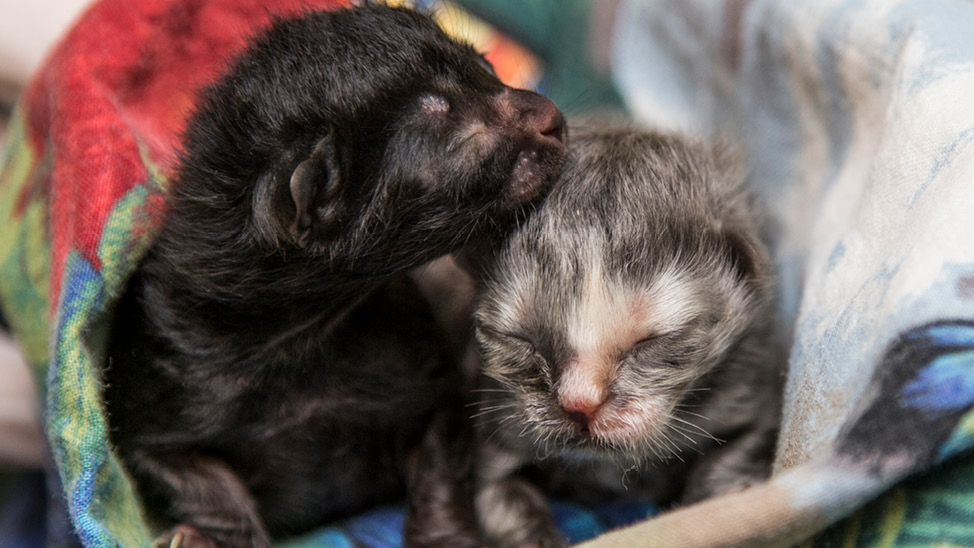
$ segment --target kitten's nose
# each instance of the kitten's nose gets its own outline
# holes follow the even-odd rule
[[[562,370],[556,387],[557,401],[566,416],[580,427],[583,432],[588,431],[590,424],[594,421],[599,410],[610,396],[609,384],[610,374],[607,362],[587,356],[580,356],[565,365]]]
[[[578,425],[582,431],[587,431],[590,423],[594,418],[596,413],[605,401],[603,397],[595,396],[593,397],[567,398],[562,398],[561,407],[569,419]]]
[[[524,129],[529,136],[537,138],[559,148],[563,148],[566,142],[565,129],[566,122],[563,114],[551,100],[541,95],[527,90],[512,89],[506,91],[500,98],[500,110],[508,112],[519,126]]]

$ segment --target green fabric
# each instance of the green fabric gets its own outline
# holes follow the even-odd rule
[[[0,299],[6,312],[5,316],[22,349],[35,377],[37,387],[43,391],[49,358],[48,319],[50,274],[49,269],[50,243],[47,237],[47,211],[41,200],[32,200],[25,204],[19,199],[33,182],[31,175],[36,165],[50,165],[50,158],[37,158],[37,153],[25,137],[22,111],[18,109],[13,113],[8,130],[7,145],[0,160],[0,178],[3,182],[3,197],[0,201],[0,226],[7,227],[0,234]]]
[[[864,547],[891,548],[954,548],[974,546],[974,459],[968,457],[949,465],[910,479],[867,505],[846,519],[828,528],[814,539],[802,544],[800,548],[841,548]]]
[[[568,114],[582,113],[596,109],[622,109],[623,103],[608,74],[599,74],[593,63],[589,50],[590,27],[594,5],[590,0],[458,0],[457,3],[500,29],[535,52],[545,62],[545,71],[549,81],[548,95]]]

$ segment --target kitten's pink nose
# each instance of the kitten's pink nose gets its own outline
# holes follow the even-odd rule
[[[585,356],[580,356],[567,364],[562,370],[556,389],[558,402],[565,415],[580,427],[583,432],[587,431],[590,425],[595,419],[597,413],[610,396],[608,384],[609,370],[605,361]]]
[[[606,400],[603,397],[594,395],[585,395],[589,397],[562,398],[561,407],[565,414],[584,431],[588,430],[589,423],[594,419],[596,413]]]

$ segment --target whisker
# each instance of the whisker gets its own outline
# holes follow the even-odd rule
[[[682,412],[688,415],[690,415],[701,419],[704,420],[710,421],[711,419],[710,418],[700,414],[688,411],[681,409]]]
[[[480,411],[469,416],[470,419],[474,419],[482,417],[491,413],[495,413],[506,410],[510,406],[499,406],[491,408],[483,409]]]
[[[698,431],[708,438],[716,442],[720,443],[724,443],[726,441],[716,437],[702,427],[694,423],[681,419],[677,417],[673,417],[672,416],[673,420],[686,425],[697,430]]]
[[[677,433],[681,435],[691,443],[696,445],[697,441],[692,438],[683,431],[681,429],[677,428],[673,425],[667,425],[670,429]],[[667,417],[671,419],[674,417]]]
[[[678,425],[668,425],[672,430],[682,435],[690,441],[692,445],[686,447],[700,455],[704,452],[697,446],[699,442],[695,440],[688,436],[686,432]]]
[[[671,439],[662,432],[660,438],[664,443],[669,450],[671,455],[677,458],[681,462],[685,462],[681,455],[682,449]]]

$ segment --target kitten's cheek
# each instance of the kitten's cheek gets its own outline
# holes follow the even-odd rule
[[[590,432],[593,436],[615,444],[624,444],[641,441],[653,438],[662,427],[665,416],[659,406],[648,402],[640,402],[640,407],[630,407],[606,406],[600,412],[596,420],[589,425]]]
[[[597,420],[592,422],[590,426],[590,432],[595,437],[615,442],[630,439],[635,428],[636,418],[631,410],[614,408],[606,408],[600,413]]]

